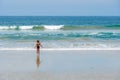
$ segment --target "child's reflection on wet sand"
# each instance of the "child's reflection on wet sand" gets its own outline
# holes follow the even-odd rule
[[[38,69],[40,65],[40,53],[37,53],[36,56],[36,65]]]

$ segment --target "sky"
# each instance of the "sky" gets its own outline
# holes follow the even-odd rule
[[[0,16],[120,16],[120,0],[0,0]]]

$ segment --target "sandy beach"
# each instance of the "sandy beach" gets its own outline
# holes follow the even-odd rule
[[[52,50],[42,50],[40,54],[41,55],[37,55],[34,50],[5,50],[1,50],[0,53],[0,80],[119,80],[120,76],[120,65],[119,60],[120,62],[120,50],[72,50],[56,50],[58,51]]]

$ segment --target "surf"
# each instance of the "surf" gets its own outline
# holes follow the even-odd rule
[[[65,26],[63,25],[43,25],[45,29],[50,30],[59,30]]]
[[[68,51],[79,50],[120,50],[120,48],[41,48],[42,51],[65,51],[70,50]],[[5,51],[3,50],[8,51],[13,51],[13,50],[17,51],[21,51],[25,50],[30,51],[37,50],[33,48],[0,48],[0,51]]]
[[[82,25],[20,25],[22,26],[14,25],[9,26],[3,25],[5,26],[0,26],[0,30],[54,30],[52,31],[57,30],[66,30],[64,31],[71,30],[99,30],[97,29],[102,30],[120,30],[120,25],[112,25],[108,26],[110,25],[106,26],[98,26],[92,25],[94,26],[90,25],[86,25],[88,26]]]

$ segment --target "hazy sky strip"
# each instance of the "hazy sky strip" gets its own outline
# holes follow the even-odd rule
[[[120,1],[118,0],[0,0],[0,15],[16,15],[14,16],[20,15],[24,16],[25,15],[42,16],[42,15],[45,16],[120,16],[120,8],[119,3]]]

